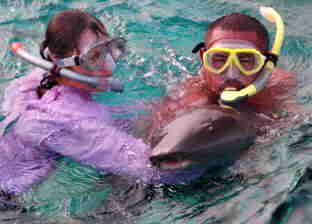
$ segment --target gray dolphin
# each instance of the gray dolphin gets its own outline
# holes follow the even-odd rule
[[[234,111],[216,106],[208,106],[210,107],[199,108],[179,116],[158,132],[158,133],[152,140],[152,144],[153,150],[150,159],[153,165],[163,169],[175,169],[184,168],[194,164],[205,164],[214,166],[224,162],[235,160],[243,151],[247,149],[253,144],[256,137],[256,129],[252,124],[252,120],[247,113]]]

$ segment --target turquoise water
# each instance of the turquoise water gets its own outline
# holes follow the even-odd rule
[[[244,157],[233,166],[216,177],[208,175],[192,185],[187,187],[177,186],[173,187],[163,186],[150,187],[137,185],[133,187],[121,179],[100,173],[92,169],[80,165],[68,159],[59,161],[57,170],[44,182],[23,196],[28,212],[23,214],[7,213],[0,214],[1,223],[162,223],[270,223],[310,223],[308,214],[311,209],[311,190],[309,182],[302,184],[303,174],[308,179],[309,174],[306,170],[312,162],[311,145],[311,120],[308,120],[294,128],[271,144],[257,146],[255,150]],[[274,27],[262,19],[258,11],[260,5],[274,6],[280,13],[286,22],[286,38],[280,63],[281,67],[289,71],[295,72],[300,84],[297,100],[309,109],[312,101],[311,84],[312,24],[310,16],[312,5],[308,0],[295,1],[287,0],[280,1],[266,0],[261,1],[223,0],[105,0],[62,0],[0,0],[0,74],[1,78],[0,87],[1,96],[9,81],[27,73],[32,67],[15,58],[10,52],[8,44],[13,41],[22,41],[30,51],[38,55],[38,47],[49,18],[56,13],[69,8],[80,8],[88,11],[103,21],[112,35],[125,37],[128,41],[130,52],[129,56],[115,74],[126,81],[126,91],[122,95],[104,94],[98,96],[96,100],[111,104],[129,103],[141,99],[152,100],[161,96],[175,83],[194,75],[199,67],[199,59],[190,53],[194,45],[201,41],[205,30],[208,24],[224,14],[238,11],[257,17],[269,28],[273,37]]]

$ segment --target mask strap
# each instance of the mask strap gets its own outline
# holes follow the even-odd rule
[[[278,55],[274,54],[275,53],[266,52],[265,53],[261,53],[266,57],[265,61],[265,65],[268,61],[271,61],[274,65],[275,66],[276,66],[279,58]]]
[[[199,43],[193,48],[192,53],[194,54],[201,50],[201,49],[206,47],[204,42],[201,42]]]
[[[49,60],[48,51],[49,53],[48,47],[48,43],[45,39],[40,45],[40,55],[43,59],[48,60]]]
[[[76,56],[72,56],[67,58],[60,59],[53,62],[53,63],[62,68],[73,66],[78,66],[82,63],[80,63],[80,57],[78,55],[74,55]]]

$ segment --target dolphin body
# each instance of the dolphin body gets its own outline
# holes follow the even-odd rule
[[[152,144],[153,150],[150,159],[153,165],[162,169],[175,169],[184,168],[191,165],[198,164],[205,164],[214,167],[234,160],[253,144],[256,137],[256,128],[252,125],[252,121],[249,114],[215,106],[208,106],[210,107],[199,108],[179,116],[162,129],[158,131],[158,133],[152,140]]]

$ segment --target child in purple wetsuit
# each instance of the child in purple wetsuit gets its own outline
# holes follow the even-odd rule
[[[132,180],[148,183],[186,183],[202,174],[205,169],[199,168],[168,172],[161,171],[151,166],[149,159],[151,148],[142,141],[132,136],[124,130],[124,126],[115,125],[119,122],[113,119],[110,108],[93,100],[92,93],[100,90],[91,86],[86,83],[58,75],[57,69],[47,73],[40,69],[36,69],[30,74],[18,79],[11,83],[7,89],[2,109],[6,112],[6,119],[0,123],[2,132],[0,143],[1,154],[0,159],[0,189],[8,195],[17,195],[26,191],[31,185],[41,182],[55,167],[55,159],[61,156],[67,156],[82,163],[104,171],[124,176]],[[42,56],[61,67],[62,66],[88,77],[99,77],[103,78],[111,76],[115,64],[114,45],[110,44],[116,39],[109,36],[103,24],[94,17],[80,10],[68,10],[56,15],[49,23],[41,51]],[[86,64],[81,58],[87,55],[94,64]],[[90,53],[91,46],[97,46],[94,51]],[[96,45],[100,42],[105,45]]]

